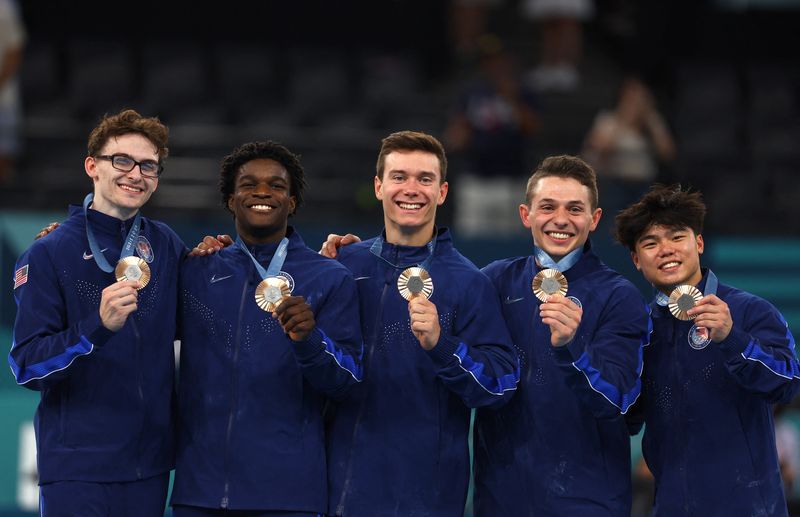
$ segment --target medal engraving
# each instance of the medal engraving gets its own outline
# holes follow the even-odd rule
[[[260,282],[255,291],[255,300],[258,307],[267,312],[274,312],[277,307],[286,297],[290,296],[290,291],[288,283],[283,277],[269,277]]]
[[[144,288],[149,282],[151,277],[151,272],[148,264],[141,258],[134,256],[129,256],[119,260],[115,268],[115,276],[117,281],[131,280],[139,282],[139,290]]]
[[[433,283],[429,274],[426,270],[419,267],[411,267],[406,269],[400,274],[397,284],[399,292],[404,299],[409,300],[417,296],[423,296],[428,300],[433,293]]]
[[[696,287],[689,285],[680,285],[673,290],[669,298],[668,307],[673,316],[680,320],[685,321],[693,319],[695,317],[687,315],[687,311],[694,307],[702,298],[702,293]]]
[[[539,271],[534,278],[532,282],[532,289],[534,294],[540,301],[545,302],[552,296],[566,296],[568,289],[568,283],[566,277],[558,270],[550,268]]]

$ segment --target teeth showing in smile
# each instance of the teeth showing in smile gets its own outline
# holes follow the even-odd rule
[[[678,262],[674,261],[670,262],[669,262],[661,266],[661,269],[669,269],[677,267],[679,264]]]
[[[124,190],[131,192],[136,192],[136,193],[144,191],[142,190],[144,189],[137,188],[130,186],[122,184],[118,185]]]
[[[422,207],[422,205],[418,203],[406,203],[400,202],[402,203],[399,203],[400,208],[404,209],[413,210],[418,209]]]
[[[549,235],[554,238],[559,239],[566,239],[570,237],[570,235],[566,233],[554,232],[549,232]]]
[[[249,208],[256,210],[263,211],[269,211],[273,209],[273,207],[266,205],[253,205]]]

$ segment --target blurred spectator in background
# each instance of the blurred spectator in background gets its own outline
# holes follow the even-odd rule
[[[510,208],[519,205],[518,194],[524,182],[524,174],[531,168],[526,162],[527,152],[532,143],[532,137],[541,129],[536,96],[524,84],[519,74],[515,58],[498,37],[489,34],[479,37],[478,44],[480,58],[475,76],[465,85],[457,107],[451,116],[445,134],[445,141],[452,153],[461,153],[464,160],[463,169],[459,175],[459,187],[456,191],[455,226],[459,236],[474,237],[492,235],[507,235],[518,230],[518,214]]]
[[[667,125],[657,108],[654,96],[644,82],[634,77],[627,77],[621,85],[616,106],[611,110],[600,110],[584,142],[583,157],[596,169],[601,189],[604,194],[604,209],[611,215],[640,198],[661,175],[660,168],[673,160],[676,152],[673,138]]]
[[[594,5],[592,0],[523,0],[521,6],[524,15],[538,24],[541,36],[539,65],[530,74],[531,85],[541,91],[571,91],[578,87],[580,79],[578,68],[582,55],[583,35],[582,22],[590,19],[594,14]]]
[[[16,78],[22,58],[22,52],[26,37],[25,30],[17,9],[16,0],[0,0],[0,185],[10,184],[14,163],[14,159],[18,149],[18,131],[21,119],[21,109]]]
[[[487,32],[489,14],[491,10],[497,8],[503,4],[503,0],[453,0],[450,6],[449,17],[449,33],[454,55],[458,61],[469,61],[477,51],[478,44],[481,35]]]

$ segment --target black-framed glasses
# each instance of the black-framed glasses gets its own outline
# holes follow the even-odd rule
[[[102,155],[96,156],[96,158],[110,161],[113,167],[118,170],[124,172],[128,172],[132,171],[134,167],[138,165],[143,176],[151,178],[159,178],[163,171],[163,167],[159,162],[152,160],[137,161],[129,156],[122,154],[115,154],[111,155]]]

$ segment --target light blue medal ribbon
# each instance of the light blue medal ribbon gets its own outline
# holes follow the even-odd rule
[[[370,252],[378,258],[390,266],[396,269],[404,269],[408,266],[397,265],[391,262],[382,256],[382,251],[384,240],[382,236],[378,236],[375,240],[370,248]],[[418,263],[416,266],[427,271],[429,265],[433,258],[436,245],[436,237],[435,237],[425,245],[429,251],[429,255],[422,263]]]
[[[669,302],[669,295],[668,295],[664,293],[659,290],[656,293],[654,302],[659,306],[664,307],[668,306]]]
[[[534,246],[534,255],[537,266],[543,268],[535,274],[531,287],[535,295],[541,302],[546,302],[550,296],[559,293],[565,296],[567,293],[567,281],[563,273],[575,265],[581,259],[583,252],[582,247],[579,247],[567,254],[558,261],[556,261],[546,252],[537,246]],[[573,296],[566,297],[573,301],[578,307],[582,307],[580,300]]]
[[[693,322],[688,334],[688,342],[691,347],[696,350],[702,350],[711,342],[708,329],[699,327]],[[707,275],[704,296],[715,295],[718,287],[718,280],[715,274],[709,270]]]
[[[577,248],[563,257],[557,262],[546,252],[537,246],[534,246],[534,255],[537,263],[542,269],[550,268],[555,269],[561,272],[565,272],[575,265],[580,259],[583,253],[582,247]]]
[[[719,282],[715,274],[709,269],[707,276],[706,284],[704,292],[704,296],[715,295],[717,291]]]
[[[262,280],[256,288],[255,293],[255,300],[257,305],[263,310],[267,312],[273,312],[285,297],[288,297],[291,293],[289,285],[285,278],[279,276],[280,271],[284,263],[287,253],[289,240],[286,236],[281,240],[266,270],[259,263],[250,252],[240,236],[237,236],[236,245],[246,253],[255,266]]]
[[[268,278],[277,277],[284,263],[287,254],[289,239],[285,237],[281,240],[273,256],[267,269],[265,270],[261,264],[256,260],[242,240],[240,236],[237,236],[236,243],[247,255],[251,259],[263,281]]]
[[[395,269],[403,269],[398,278],[397,284],[398,290],[403,298],[410,301],[413,297],[418,295],[430,298],[434,287],[428,269],[434,256],[437,236],[436,235],[425,245],[428,249],[429,253],[425,260],[416,266],[406,267],[392,263],[381,255],[384,241],[382,236],[377,237],[370,248],[370,253],[390,266]]]
[[[102,253],[94,236],[93,231],[88,216],[88,208],[93,200],[93,192],[84,197],[83,208],[86,226],[86,231],[90,249],[93,255],[94,260],[98,267],[105,272],[109,273],[114,271],[114,267],[108,262]],[[126,238],[120,254],[120,260],[133,255],[134,249],[140,233],[140,227],[141,215],[137,212],[133,223]]]

